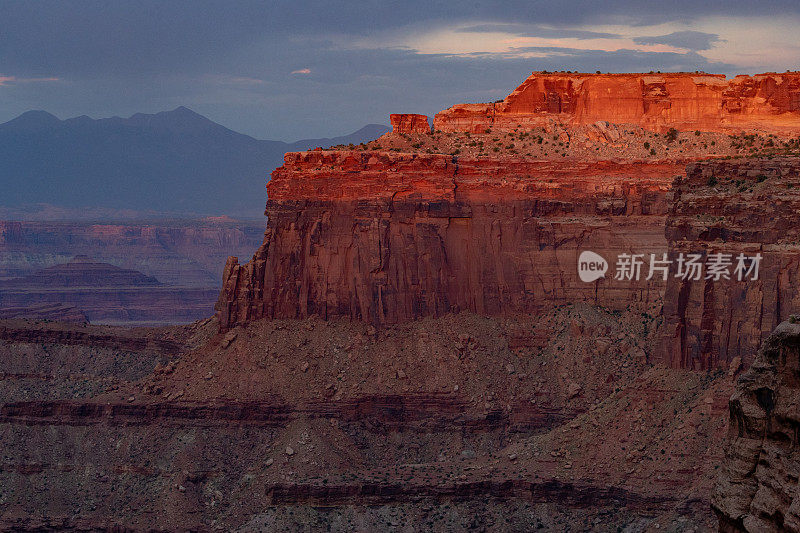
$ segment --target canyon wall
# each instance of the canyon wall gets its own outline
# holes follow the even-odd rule
[[[668,188],[682,166],[671,163],[566,163],[512,159],[466,159],[437,154],[344,151],[332,152],[315,151],[287,154],[284,166],[276,169],[268,186],[268,228],[264,243],[249,263],[241,266],[234,257],[227,262],[217,313],[223,329],[262,317],[348,316],[378,323],[390,323],[460,311],[494,315],[537,312],[546,306],[581,301],[618,308],[639,303],[646,306],[664,293],[661,279],[584,283],[577,276],[577,258],[582,250],[593,250],[612,262],[619,253],[665,251],[664,223],[669,204]]]
[[[666,233],[671,255],[696,253],[708,260],[710,253],[730,254],[732,279],[706,279],[706,272],[699,281],[669,277],[664,299],[665,337],[663,345],[665,360],[674,367],[704,369],[727,366],[735,361],[750,363],[760,344],[779,323],[800,308],[800,214],[800,158],[777,158],[708,161],[689,165],[685,175],[677,180],[674,187],[674,202],[667,220]],[[756,280],[749,276],[740,281],[733,273],[737,257],[741,254],[747,257],[762,256]]]
[[[630,305],[663,304],[663,340],[653,359],[677,368],[706,369],[750,363],[758,346],[774,327],[800,306],[800,239],[797,216],[800,211],[800,158],[717,160],[690,164],[685,172],[678,163],[569,162],[473,159],[433,154],[317,151],[287,154],[285,165],[275,171],[269,187],[269,225],[264,243],[250,262],[241,266],[234,257],[227,262],[217,312],[223,329],[264,317],[275,318],[347,316],[381,324],[468,310],[487,315],[535,314],[548,306],[584,301],[618,310]],[[704,266],[719,252],[730,260],[726,276],[714,280],[705,269],[697,279],[677,276],[678,255],[698,254]],[[605,277],[587,284],[578,278],[578,255],[585,250],[597,252],[610,264]],[[640,279],[616,280],[616,259],[623,253],[645,255]],[[665,282],[658,274],[648,281],[647,257],[668,253],[670,272]],[[757,270],[739,279],[735,270],[737,256],[762,257]]]
[[[634,124],[650,130],[662,132],[668,129],[714,131],[762,131],[793,134],[800,130],[800,72],[762,74],[753,76],[737,76],[729,80],[722,75],[676,73],[620,74],[548,73],[535,72],[502,101],[484,104],[458,104],[437,114],[434,119],[434,129],[446,132],[463,132],[480,133],[490,128],[495,132],[546,126],[552,120],[571,125],[588,125],[600,121],[622,124]]]

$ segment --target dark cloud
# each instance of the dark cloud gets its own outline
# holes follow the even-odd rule
[[[649,45],[663,44],[695,51],[708,50],[716,43],[721,41],[719,35],[715,34],[696,31],[682,31],[670,33],[669,35],[636,37],[632,40],[638,44]]]
[[[635,25],[688,21],[711,15],[744,15],[797,14],[800,10],[796,1],[755,2],[702,2],[678,0],[674,2],[512,1],[503,2],[430,0],[334,2],[318,0],[230,0],[60,0],[56,1],[0,0],[0,75],[21,79],[60,78],[58,82],[10,83],[0,86],[0,122],[31,108],[46,109],[63,118],[84,114],[97,117],[159,111],[186,105],[229,127],[260,137],[286,139],[339,135],[371,122],[387,122],[388,112],[415,111],[431,114],[456,102],[490,100],[504,96],[534,70],[705,70],[729,72],[731,66],[712,64],[698,54],[647,54],[625,50],[616,52],[552,49],[542,58],[528,59],[512,56],[457,56],[420,54],[409,50],[375,49],[349,49],[342,44],[366,37],[458,24],[472,27],[475,32],[507,27],[522,35],[580,38],[612,38],[612,34],[570,29],[608,23]],[[681,41],[690,51],[703,50],[707,41],[695,36]],[[309,74],[290,74],[308,68]]]

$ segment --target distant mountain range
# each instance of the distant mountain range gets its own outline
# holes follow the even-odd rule
[[[262,215],[266,198],[265,185],[271,171],[282,164],[284,153],[334,145],[364,142],[378,137],[390,129],[385,125],[370,124],[351,134],[334,138],[306,139],[291,143],[257,139],[228,129],[184,107],[154,114],[136,114],[128,118],[91,119],[85,116],[62,120],[44,111],[29,111],[10,121],[0,125],[0,181],[3,185],[0,206],[13,208],[33,204],[48,204],[65,208],[97,208],[172,213],[227,214],[245,217]]]

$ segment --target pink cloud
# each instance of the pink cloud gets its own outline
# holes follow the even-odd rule
[[[0,86],[8,86],[9,84],[20,83],[45,82],[49,82],[60,81],[60,78],[55,77],[37,78],[18,78],[15,76],[8,76],[0,75]]]
[[[290,73],[292,74],[310,74],[311,72],[312,71],[308,68],[302,68],[304,69],[295,70]]]

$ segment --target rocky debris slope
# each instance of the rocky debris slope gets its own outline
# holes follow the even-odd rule
[[[181,329],[146,330],[187,347],[155,352],[133,369],[122,356],[115,367],[105,355],[84,359],[84,375],[107,376],[79,381],[69,347],[29,345],[17,333],[9,346],[19,364],[30,360],[25,353],[49,353],[49,365],[69,367],[46,380],[25,366],[7,367],[0,418],[4,455],[0,468],[0,526],[19,529],[115,527],[181,529],[296,530],[299,526],[336,531],[365,530],[530,530],[708,530],[712,523],[707,497],[724,430],[725,398],[730,395],[731,380],[725,373],[701,374],[652,366],[647,362],[660,338],[656,314],[603,309],[581,304],[551,309],[540,317],[488,318],[465,313],[376,328],[359,321],[318,319],[258,321],[215,336],[213,323]]]
[[[195,325],[179,329],[159,328],[122,328],[106,326],[82,325],[16,319],[0,321],[0,401],[5,405],[16,402],[36,402],[82,398],[118,389],[121,383],[141,379],[150,374],[158,363],[165,364],[174,356],[197,346],[203,337],[203,328],[216,327],[208,320],[203,326]]]
[[[727,450],[713,497],[713,507],[719,519],[719,531],[734,532],[800,531],[800,500],[798,496],[798,467],[800,459],[797,445],[800,416],[798,409],[798,376],[800,372],[800,326],[793,315],[788,321],[781,323],[765,341],[748,372],[740,377],[729,405],[730,417]]]
[[[800,72],[758,74],[754,76],[740,76],[727,80],[725,76],[700,73],[599,74],[535,72],[502,101],[485,104],[460,104],[438,113],[434,119],[434,130],[481,133],[488,129],[499,131],[540,127],[553,120],[572,125],[589,125],[598,121],[638,125],[651,130],[664,132],[672,128],[679,130],[726,131],[764,131],[796,134],[800,126]]]

